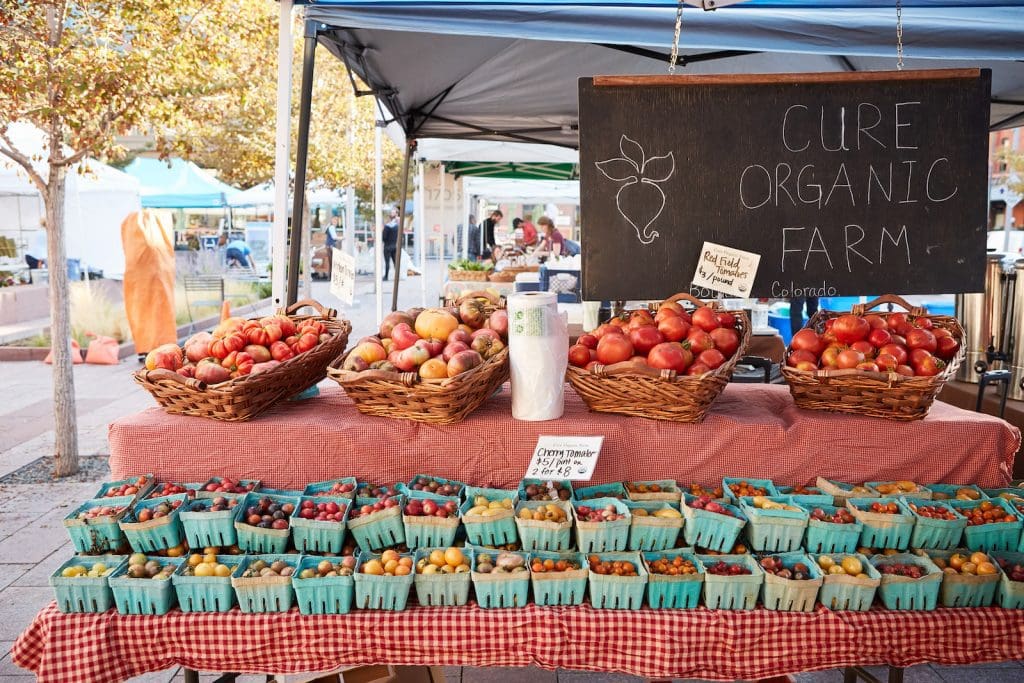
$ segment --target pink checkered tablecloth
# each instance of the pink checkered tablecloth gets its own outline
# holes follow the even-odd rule
[[[40,683],[113,682],[180,664],[193,670],[263,673],[294,673],[331,670],[341,666],[378,663],[403,665],[526,666],[616,672],[649,677],[751,680],[780,674],[853,665],[886,664],[903,667],[927,662],[954,665],[1024,658],[1024,611],[995,608],[938,609],[932,612],[832,612],[822,608],[809,614],[765,611],[659,610],[594,610],[589,607],[541,607],[531,604],[521,609],[482,610],[471,604],[460,608],[411,607],[403,612],[355,611],[347,615],[304,617],[296,609],[284,614],[245,615],[236,609],[226,614],[185,614],[175,609],[163,617],[121,616],[112,610],[103,614],[62,615],[53,603],[41,611],[13,646],[12,661],[36,674]]]
[[[324,382],[319,397],[303,402],[286,403],[251,422],[231,423],[166,414],[157,407],[112,422],[109,431],[111,471],[115,479],[153,471],[160,479],[180,482],[199,481],[214,475],[256,479],[276,488],[300,488],[310,482],[350,476],[383,484],[409,480],[414,474],[425,473],[487,486],[515,487],[525,471],[539,435],[603,435],[606,439],[593,482],[664,479],[711,484],[726,476],[770,478],[781,484],[812,483],[817,475],[850,482],[909,479],[922,483],[974,483],[991,488],[1009,483],[1013,460],[1020,443],[1020,432],[1003,420],[936,402],[926,419],[909,423],[796,409],[786,386],[729,384],[701,424],[682,424],[589,412],[574,391],[566,387],[564,417],[547,423],[512,420],[508,387],[459,424],[441,427],[359,414],[338,386]]]

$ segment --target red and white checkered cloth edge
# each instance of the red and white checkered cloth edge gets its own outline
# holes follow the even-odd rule
[[[122,616],[112,610],[103,614],[61,614],[53,603],[42,610],[13,646],[13,663],[36,674],[40,683],[90,683],[116,681],[178,665],[197,670],[260,673],[301,673],[377,663],[400,665],[525,666],[615,672],[650,677],[750,680],[788,673],[854,665],[886,664],[903,667],[927,662],[954,665],[1024,659],[1024,611],[989,608],[938,609],[931,612],[902,612],[877,609],[867,612],[832,612],[820,607],[813,613],[693,610],[595,610],[590,607],[541,607],[531,604],[521,609],[483,610],[472,604],[459,608],[412,607],[402,612],[359,611],[337,616],[301,616],[295,608],[284,614],[243,614],[236,608],[226,614],[185,614],[175,609],[163,616]]]
[[[339,387],[322,382],[320,398],[284,404],[251,422],[233,423],[170,415],[156,408],[114,421],[109,430],[111,471],[115,479],[150,472],[167,481],[191,482],[217,475],[256,479],[277,488],[300,488],[310,482],[350,476],[381,484],[408,481],[416,473],[426,473],[483,486],[515,487],[525,472],[539,435],[604,435],[604,447],[591,482],[666,479],[707,484],[720,482],[723,476],[770,478],[782,484],[811,484],[817,475],[849,482],[909,479],[922,483],[978,484],[987,487],[1007,486],[1021,436],[1016,428],[999,419],[936,402],[926,419],[909,423],[797,409],[785,386],[730,384],[700,424],[673,423],[590,412],[571,388],[566,387],[564,417],[544,423],[513,420],[508,386],[461,423],[447,427],[360,415]]]

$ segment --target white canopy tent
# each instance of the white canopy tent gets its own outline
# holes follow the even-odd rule
[[[123,276],[125,264],[120,228],[125,217],[141,209],[139,182],[127,174],[93,159],[87,158],[68,170],[65,204],[65,224],[68,259],[79,259],[83,269],[101,269],[106,277],[119,278]],[[39,259],[46,256],[39,251],[45,246],[44,207],[41,195],[22,170],[12,162],[5,159],[0,162],[0,234],[14,239],[23,255],[26,251]],[[44,178],[49,172],[43,160],[46,156],[46,138],[43,132],[28,124],[16,123],[9,126],[8,133],[17,149],[33,159],[39,159],[34,167]]]
[[[276,197],[276,189],[273,181],[269,181],[238,192],[228,196],[227,202],[230,207],[239,208],[269,205],[273,207]],[[310,184],[307,190],[307,197],[310,205],[340,205],[346,203],[346,192],[342,190],[334,190]]]
[[[579,204],[580,198],[580,188],[579,181],[551,181],[523,180],[477,177],[466,177],[464,181],[464,190],[467,194],[496,203],[546,203]]]

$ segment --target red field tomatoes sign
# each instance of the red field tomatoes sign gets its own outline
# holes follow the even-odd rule
[[[990,71],[977,69],[963,70],[714,76],[593,77],[580,80],[580,148],[583,297],[590,300],[655,299],[683,288],[695,273],[705,241],[758,254],[760,261],[750,296],[862,295],[888,291],[909,294],[982,291],[985,249]]]

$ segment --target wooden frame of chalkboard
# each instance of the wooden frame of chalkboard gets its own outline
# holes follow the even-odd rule
[[[582,255],[583,297],[588,300],[660,299],[666,292],[688,289],[707,241],[761,255],[750,296],[782,298],[892,293],[921,294],[983,291],[988,196],[987,163],[991,72],[982,68],[922,71],[678,76],[598,76],[579,80]],[[739,276],[732,264],[715,263],[720,277]],[[691,293],[706,299],[715,293],[690,287]]]

